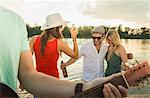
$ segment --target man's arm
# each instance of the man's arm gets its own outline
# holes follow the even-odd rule
[[[19,79],[23,87],[30,92],[37,96],[42,96],[49,97],[47,96],[56,97],[60,96],[63,97],[61,98],[70,96],[74,95],[74,91],[75,89],[76,83],[68,81],[60,80],[57,79],[57,78],[50,76],[46,75],[36,71],[34,68],[32,59],[32,55],[30,51],[26,51],[21,53],[20,61],[19,74]]]
[[[51,98],[49,97],[55,98],[53,97],[62,98],[68,98],[73,95],[75,94],[75,87],[77,83],[64,80],[60,80],[54,77],[46,75],[36,71],[34,68],[33,64],[31,51],[25,51],[21,53],[20,58],[19,75],[19,79],[23,87],[27,90],[33,94],[37,96],[47,97]],[[96,79],[89,83],[83,83],[83,91],[84,91],[93,87],[99,84],[106,82],[106,81],[115,77],[116,77],[116,75],[112,75],[112,76],[105,78],[99,79],[101,78]],[[113,89],[112,90],[110,86],[111,92],[106,91],[107,93],[111,95],[115,92],[118,92],[114,95],[117,96],[119,96],[117,95],[121,93],[120,92]]]

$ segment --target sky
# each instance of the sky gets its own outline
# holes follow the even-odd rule
[[[56,13],[60,13],[64,20],[65,20],[80,26],[83,25],[91,25],[96,26],[100,25],[113,26],[119,26],[117,25],[121,24],[124,26],[132,27],[133,28],[145,26],[146,27],[150,27],[150,0],[0,0],[0,5],[13,11],[17,13],[24,19],[25,23],[32,25],[42,25],[45,23],[45,19],[49,14]]]

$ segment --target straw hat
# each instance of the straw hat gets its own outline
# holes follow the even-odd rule
[[[48,15],[46,18],[46,22],[41,28],[41,30],[44,30],[56,27],[63,25],[66,25],[66,23],[62,18],[60,15],[61,14],[55,13],[54,14]]]

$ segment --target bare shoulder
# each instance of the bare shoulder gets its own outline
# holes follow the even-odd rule
[[[30,43],[34,43],[39,35],[36,35],[32,37],[31,36]]]
[[[119,45],[118,49],[119,49],[120,52],[125,51],[125,47],[123,45]]]
[[[62,50],[62,51],[66,49],[67,49],[68,46],[66,42],[65,43],[62,39],[58,39],[58,50]]]
[[[31,37],[31,40],[37,39],[36,38],[40,35],[35,35]]]
[[[58,43],[61,44],[68,44],[62,40],[63,39],[58,39]]]
[[[64,47],[66,47],[67,43],[65,43],[62,39],[58,39],[58,46],[59,48]]]

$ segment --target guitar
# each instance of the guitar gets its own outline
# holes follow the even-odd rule
[[[129,69],[124,73],[126,74],[123,74],[118,77],[116,77],[111,80],[99,85],[95,87],[85,91],[77,94],[73,96],[69,97],[72,98],[101,98],[105,97],[103,95],[103,90],[104,84],[109,82],[110,83],[111,83],[117,87],[117,85],[121,85],[125,87],[125,88],[129,88],[131,86],[138,86],[141,82],[142,84],[144,80],[145,81],[149,82],[148,78],[150,77],[150,67],[148,63],[149,62],[144,62],[140,64],[138,64],[135,66]]]
[[[5,84],[1,83],[0,84],[0,98],[19,98],[15,91]]]

